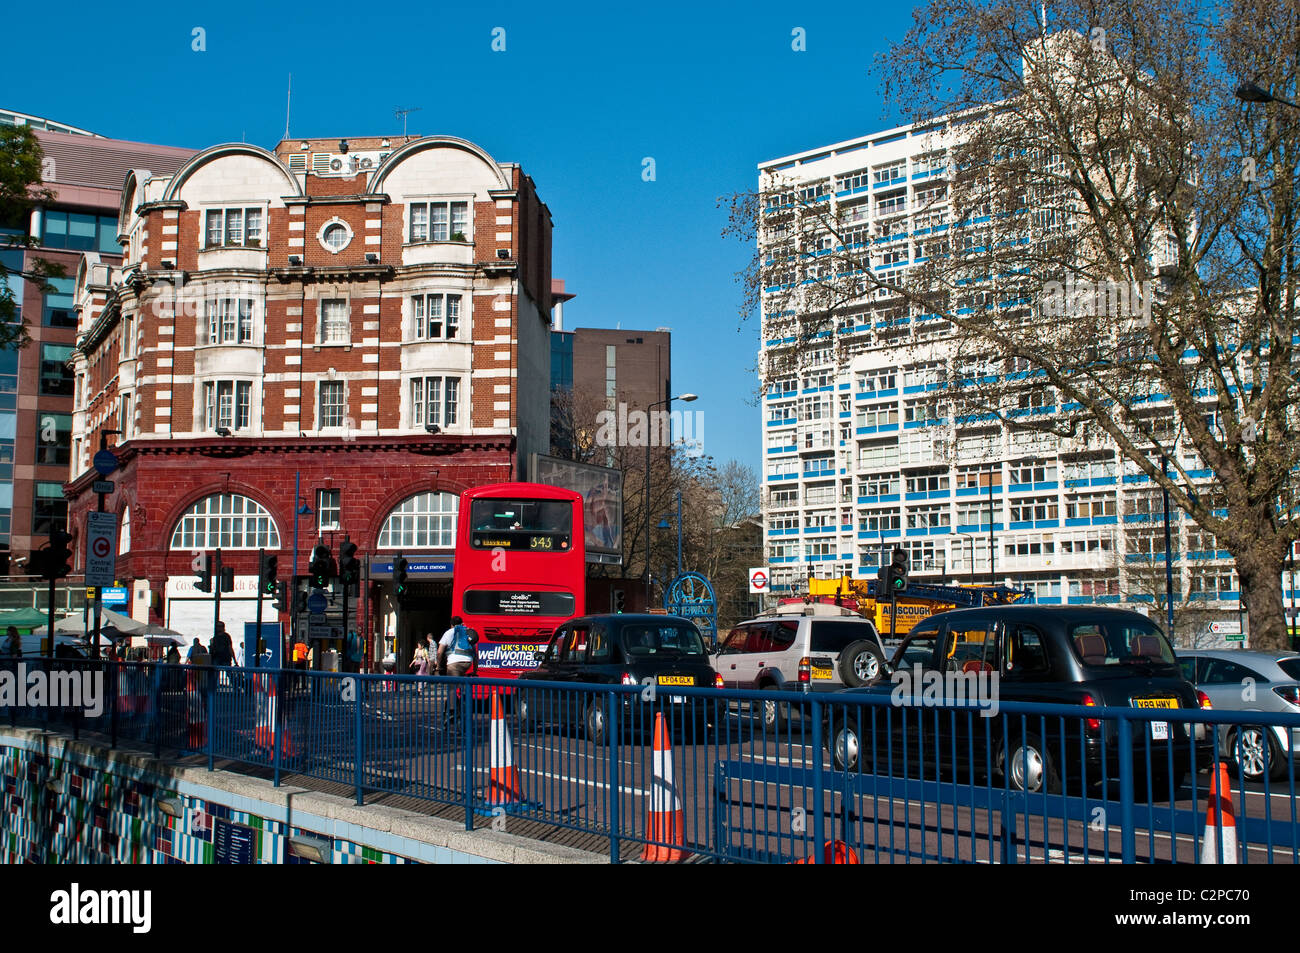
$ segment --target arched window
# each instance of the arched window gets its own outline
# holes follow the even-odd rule
[[[184,513],[176,525],[170,548],[184,550],[281,548],[277,527],[268,511],[254,500],[238,494],[216,494],[198,501]]]
[[[384,524],[378,539],[378,549],[442,548],[449,549],[454,546],[458,496],[451,493],[426,492],[408,498],[391,511]]]
[[[130,526],[130,509],[128,507],[123,510],[120,526],[120,533],[118,550],[119,554],[124,554],[129,552],[131,543]]]

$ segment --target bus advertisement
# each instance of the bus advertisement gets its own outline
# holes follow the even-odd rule
[[[583,500],[577,492],[549,485],[525,483],[505,483],[472,488],[460,495],[453,576],[452,612],[479,635],[477,675],[505,679],[537,666],[533,653],[543,650],[558,625],[585,612],[585,566]]]

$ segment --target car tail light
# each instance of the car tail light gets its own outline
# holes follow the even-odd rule
[[[1091,731],[1099,731],[1101,726],[1101,720],[1094,718],[1087,718],[1085,721],[1086,728]],[[1090,694],[1083,695],[1082,705],[1089,707],[1097,707],[1097,700]]]
[[[1200,709],[1209,710],[1213,708],[1212,702],[1208,695],[1202,691],[1198,690],[1197,689],[1196,694]]]
[[[630,672],[623,672],[621,679],[621,683],[624,685],[633,685],[637,682]]]
[[[723,677],[721,673],[715,673],[714,682],[714,687],[720,689],[725,687]]]
[[[809,684],[811,680],[811,657],[804,657],[800,659],[798,667],[798,682],[801,684]]]
[[[1300,707],[1300,686],[1292,685],[1274,687],[1273,691],[1288,703],[1294,706]]]

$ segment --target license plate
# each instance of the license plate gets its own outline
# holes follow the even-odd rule
[[[1169,724],[1165,722],[1150,722],[1152,738],[1154,740],[1168,740],[1169,736]]]
[[[813,679],[824,680],[828,680],[833,679],[834,675],[833,668],[827,667],[813,667],[811,674]]]
[[[676,695],[670,697],[671,702],[677,704],[682,704],[686,702],[685,696]]]
[[[673,675],[660,675],[658,678],[658,685],[665,685],[692,686],[695,684],[693,676]]]
[[[1145,698],[1143,699],[1133,699],[1133,706],[1138,708],[1159,709],[1176,709],[1179,707],[1178,700],[1174,698]]]

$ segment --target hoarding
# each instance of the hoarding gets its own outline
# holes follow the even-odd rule
[[[532,453],[529,460],[529,481],[565,488],[578,492],[583,497],[586,560],[592,562],[621,565],[623,520],[622,491],[623,473],[616,469],[581,463]]]

